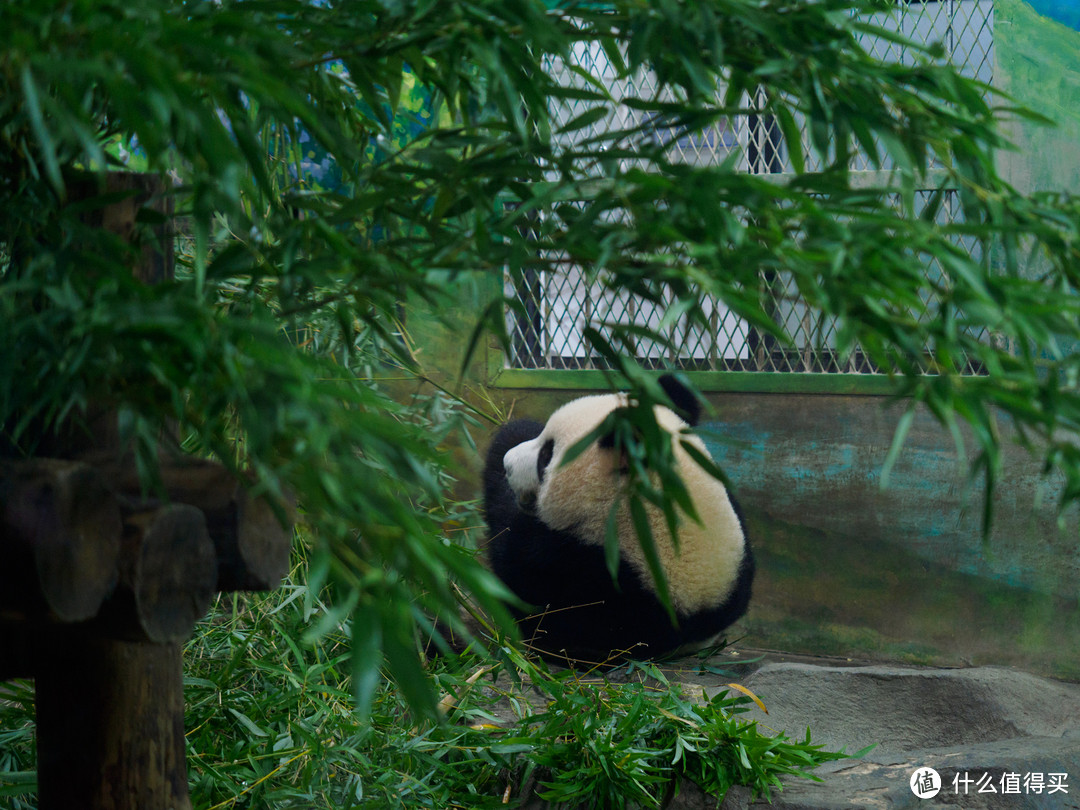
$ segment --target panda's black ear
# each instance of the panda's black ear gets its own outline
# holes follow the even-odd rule
[[[672,374],[663,374],[658,381],[661,387],[676,407],[676,413],[692,427],[697,425],[701,415],[701,404],[690,389],[681,382]]]

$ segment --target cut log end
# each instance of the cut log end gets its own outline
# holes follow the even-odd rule
[[[83,463],[50,459],[27,460],[0,464],[0,480],[3,552],[7,558],[4,572],[0,577],[9,591],[30,602],[39,601],[58,619],[65,622],[83,621],[96,615],[103,601],[115,586],[120,548],[121,518],[119,506],[96,471]]]
[[[284,523],[270,503],[264,497],[252,497],[242,490],[238,498],[237,520],[238,524],[237,543],[238,557],[243,561],[241,578],[231,586],[257,590],[269,590],[277,588],[289,570],[292,535],[292,503],[283,505]]]
[[[267,590],[276,588],[289,570],[294,504],[287,497],[275,507],[267,497],[250,495],[243,483],[221,464],[207,460],[180,458],[162,455],[160,471],[164,494],[170,502],[194,505],[204,512],[209,534],[217,551],[218,567],[218,591]],[[134,503],[146,497],[133,467],[126,458],[103,463],[103,469],[113,488]]]
[[[170,504],[151,511],[129,515],[125,522],[124,554],[121,564],[121,586],[134,603],[135,620],[147,640],[160,643],[183,641],[189,637],[196,623],[208,610],[216,588],[217,564],[215,549],[208,533],[203,513],[196,507],[184,504]]]

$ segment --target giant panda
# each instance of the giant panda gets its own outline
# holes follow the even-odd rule
[[[493,571],[531,611],[513,610],[526,643],[546,658],[574,663],[611,665],[625,658],[652,659],[707,642],[747,611],[755,566],[742,515],[723,485],[697,464],[675,439],[672,443],[675,463],[702,522],[681,515],[676,549],[660,509],[646,504],[646,511],[678,621],[674,625],[659,596],[624,502],[616,514],[620,558],[614,582],[605,561],[604,544],[609,516],[621,489],[620,478],[625,469],[610,439],[602,437],[566,465],[561,462],[567,450],[597,428],[613,409],[628,405],[626,394],[607,394],[577,398],[555,411],[545,424],[530,420],[511,421],[498,431],[487,452],[484,473],[484,506],[489,532],[488,556]],[[708,455],[701,438],[683,431],[697,424],[701,407],[691,392],[670,374],[659,381],[680,414],[659,405],[654,412],[659,426]]]

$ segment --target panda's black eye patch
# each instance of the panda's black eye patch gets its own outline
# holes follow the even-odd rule
[[[552,460],[554,447],[554,439],[548,439],[542,446],[539,453],[537,461],[537,470],[539,482],[543,481],[546,469]]]

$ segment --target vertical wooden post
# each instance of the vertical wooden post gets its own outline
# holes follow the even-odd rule
[[[180,644],[133,642],[93,636],[78,629],[56,631],[40,649],[36,678],[39,810],[90,808],[94,810],[191,810],[185,761],[184,714]]]
[[[90,210],[80,216],[81,221],[88,226],[108,231],[131,243],[135,241],[138,218],[141,210],[151,201],[155,210],[166,217],[174,211],[172,198],[163,196],[164,185],[157,175],[143,173],[115,171],[100,175],[88,175],[85,180],[69,181],[69,197],[75,201],[106,195],[116,196],[107,205]],[[168,223],[154,228],[157,244],[150,240],[141,240],[140,254],[131,271],[143,283],[154,284],[174,278],[174,257],[171,245],[171,234],[166,230],[172,226]]]
[[[65,810],[78,807],[96,810],[191,810],[184,750],[182,663],[179,642],[157,643],[149,639],[125,640],[84,626],[58,625],[46,631],[38,646],[35,667],[39,801],[39,810]],[[83,222],[134,243],[140,210],[156,197],[161,211],[168,211],[171,200],[162,199],[163,185],[157,176],[118,172],[71,183],[69,190],[73,200],[89,199],[104,193],[113,197],[109,204],[82,214]],[[173,259],[170,235],[158,231],[158,245],[144,239],[131,272],[145,283],[156,283],[173,277]],[[119,453],[115,412],[99,412],[92,435],[70,436],[61,453]]]

